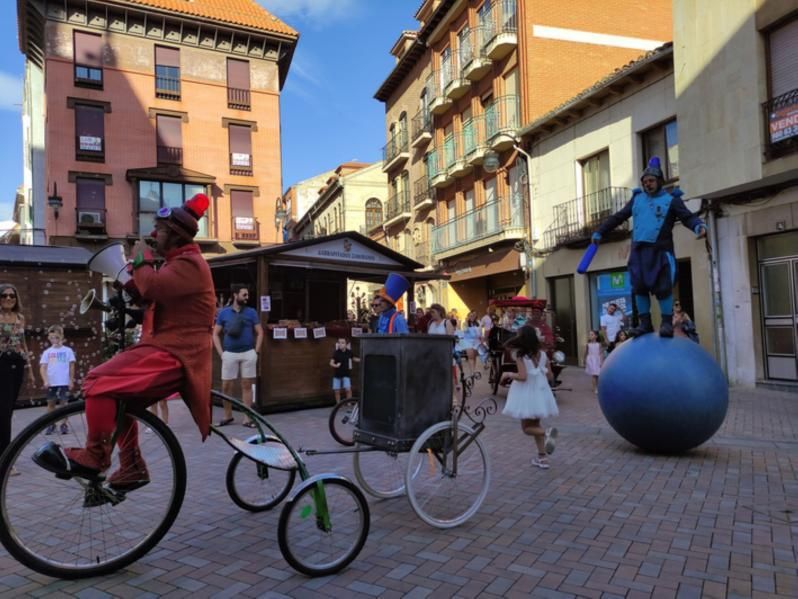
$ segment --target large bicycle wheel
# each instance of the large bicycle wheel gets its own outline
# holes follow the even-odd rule
[[[360,552],[367,538],[370,525],[370,515],[368,505],[362,492],[350,481],[337,475],[323,474],[304,481],[286,502],[281,513],[278,528],[278,543],[284,558],[295,570],[310,576],[324,576],[336,573],[348,565]]]
[[[408,453],[403,453],[371,449],[367,446],[357,446],[365,451],[354,451],[353,456],[353,464],[355,476],[361,487],[368,493],[373,496],[384,499],[397,497],[405,494],[405,479],[408,461]]]
[[[452,528],[465,522],[477,512],[487,494],[490,483],[490,464],[488,454],[474,430],[461,422],[457,423],[456,435],[453,434],[452,421],[444,421],[430,427],[418,437],[409,454],[406,479],[408,498],[413,509],[421,519],[430,525],[439,528]]]
[[[330,414],[328,423],[330,432],[333,438],[339,443],[346,446],[354,446],[353,433],[358,421],[359,407],[357,397],[340,401],[333,409]]]
[[[35,571],[50,576],[72,579],[108,574],[134,562],[155,546],[167,532],[177,516],[185,494],[186,468],[183,453],[173,433],[159,418],[145,410],[131,415],[139,429],[139,446],[150,476],[149,484],[126,494],[112,490],[102,481],[91,482],[80,478],[60,479],[32,461],[32,454],[47,441],[53,441],[63,447],[81,447],[85,445],[87,429],[84,402],[78,402],[59,409],[36,420],[21,432],[0,459],[0,540],[13,557]],[[44,434],[49,425],[58,423],[67,418],[68,433]],[[114,447],[109,474],[119,468],[119,447]],[[20,475],[11,476],[11,468],[16,468]],[[151,429],[144,434],[142,424]]]
[[[260,512],[270,510],[285,498],[293,486],[296,474],[296,469],[280,469],[253,460],[240,453],[235,453],[228,467],[226,475],[226,483],[227,491],[234,503],[243,509],[254,512]],[[267,445],[275,444],[280,446],[284,445],[277,439],[268,438],[263,442]],[[256,438],[249,442],[260,444],[260,440]]]

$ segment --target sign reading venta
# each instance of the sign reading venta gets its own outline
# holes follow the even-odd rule
[[[798,101],[789,105],[781,107],[771,112],[769,118],[770,140],[774,143],[788,139],[788,138],[798,136]]]

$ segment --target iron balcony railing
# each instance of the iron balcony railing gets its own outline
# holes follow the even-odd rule
[[[418,179],[414,182],[414,189],[413,200],[414,206],[417,206],[428,199],[434,202],[436,197],[436,189],[430,185],[429,177],[425,176]]]
[[[515,132],[519,127],[519,103],[517,95],[508,95],[497,98],[494,102],[485,107],[484,113],[486,132],[486,139],[489,141],[494,137],[500,133],[507,132]]]
[[[463,152],[467,160],[478,150],[487,146],[486,119],[484,113],[471,118],[463,124]]]
[[[433,120],[431,115],[428,110],[421,110],[412,118],[411,125],[411,140],[414,141],[424,133],[432,134],[433,128]]]
[[[441,174],[445,174],[445,167],[442,161],[443,157],[443,152],[439,153],[437,148],[434,148],[427,153],[425,160],[427,177],[430,182],[431,183],[434,178]]]
[[[483,41],[483,45],[488,45],[498,35],[504,33],[517,33],[517,13],[516,0],[494,0],[487,17],[482,24],[485,28]]]
[[[98,208],[76,207],[76,233],[99,234],[105,233],[106,227],[106,214],[107,210],[104,208]]]
[[[466,70],[474,59],[487,57],[484,48],[484,41],[489,29],[484,26],[481,25],[471,28],[467,36],[461,42],[459,50],[459,55],[460,65],[463,70]]]
[[[241,175],[248,176],[253,174],[253,159],[251,154],[241,153],[230,153],[229,157],[230,159],[230,175]]]
[[[459,148],[458,137],[453,133],[451,133],[445,137],[443,146],[444,150],[444,164],[447,169],[451,167],[459,157]]]
[[[157,162],[160,164],[169,164],[182,165],[183,161],[183,149],[180,147],[159,146],[157,148]]]
[[[228,107],[232,109],[245,110],[249,111],[251,108],[251,94],[249,89],[227,88]]]
[[[554,249],[558,247],[574,243],[583,243],[589,240],[592,234],[607,217],[622,208],[629,200],[632,194],[631,189],[622,187],[608,187],[600,190],[554,206],[552,223],[543,235],[543,244],[545,249]],[[628,220],[615,230],[628,233],[629,229]]]
[[[518,194],[510,198],[500,198],[486,203],[434,228],[432,235],[432,253],[440,253],[501,233],[515,237],[522,236],[526,228],[527,218],[527,207],[522,194]]]
[[[384,164],[388,164],[401,153],[408,152],[408,137],[406,129],[400,128],[398,132],[393,136],[383,148],[383,160]]]
[[[159,98],[180,100],[181,96],[181,81],[179,76],[156,75],[155,80],[155,95]]]
[[[798,88],[771,99],[763,104],[765,128],[765,155],[769,158],[774,158],[798,151]]]
[[[389,221],[398,216],[404,213],[410,213],[411,209],[409,192],[408,188],[397,192],[389,197],[386,205],[385,216],[385,222]]]
[[[249,216],[232,216],[232,241],[245,241],[258,242],[260,238],[259,231],[259,223],[256,218]]]

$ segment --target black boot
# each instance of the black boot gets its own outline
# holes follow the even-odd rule
[[[635,337],[641,336],[649,333],[653,333],[654,331],[651,319],[651,313],[645,314],[639,314],[639,322],[638,326],[630,330],[629,333],[630,336]]]
[[[673,337],[672,314],[662,314],[662,320],[659,332],[660,337]]]

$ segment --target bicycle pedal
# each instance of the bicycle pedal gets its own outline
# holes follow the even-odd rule
[[[118,492],[114,491],[109,488],[98,485],[92,485],[86,489],[83,506],[87,508],[97,507],[108,504],[116,506],[127,498],[125,492]]]

